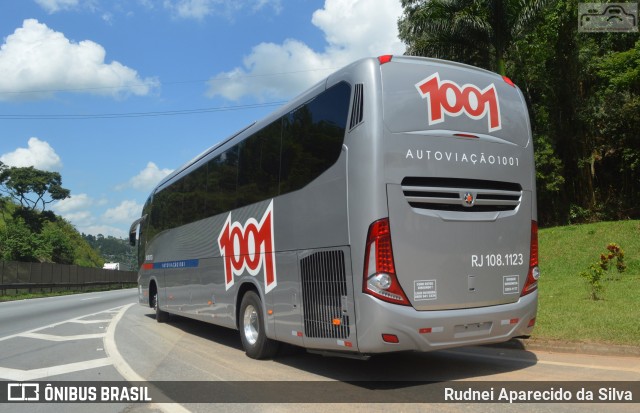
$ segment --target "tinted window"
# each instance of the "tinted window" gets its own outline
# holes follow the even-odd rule
[[[350,86],[343,82],[330,88],[299,108],[262,129],[154,195],[149,234],[150,238],[162,231],[229,211],[235,208],[258,202],[302,188],[335,163],[340,155],[348,114],[350,95]]]
[[[239,162],[237,196],[237,207],[247,205],[277,196],[279,179],[281,132],[281,120],[278,120],[248,138],[239,144]]]
[[[238,155],[237,147],[233,147],[207,163],[208,172],[207,179],[205,210],[206,208],[206,216],[212,216],[235,208],[236,204],[236,191],[238,168]]]
[[[207,217],[205,206],[205,198],[207,179],[207,165],[205,164],[184,177],[182,178],[183,184],[182,190],[183,196],[183,212],[182,223],[184,224],[196,221]]]
[[[282,150],[282,157],[280,181],[280,193],[290,192],[301,188],[309,183],[336,162],[341,152],[349,108],[350,92],[350,86],[343,82],[332,87],[301,107],[291,113],[283,119]]]

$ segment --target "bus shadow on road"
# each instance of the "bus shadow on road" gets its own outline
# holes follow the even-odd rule
[[[507,346],[498,346],[494,345],[458,348],[424,353],[415,352],[393,353],[376,355],[365,361],[311,354],[302,351],[292,355],[283,355],[274,361],[334,380],[362,382],[369,386],[374,382],[388,383],[395,382],[401,387],[403,383],[418,382],[435,382],[461,380],[510,380],[509,374],[537,365],[537,356],[532,352]]]
[[[231,329],[188,318],[170,314],[168,324],[183,331],[188,334],[226,346],[235,349],[239,351],[243,351],[238,331]],[[146,314],[147,317],[155,320],[155,313]]]

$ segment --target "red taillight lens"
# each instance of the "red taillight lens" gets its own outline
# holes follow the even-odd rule
[[[391,55],[381,55],[383,56],[379,56],[378,58],[380,65],[382,65],[391,61],[393,56]]]
[[[540,274],[538,263],[538,226],[536,221],[531,221],[531,232],[530,255],[530,262],[529,269],[525,284],[522,291],[521,296],[524,296],[536,290],[538,285],[538,281]]]
[[[367,238],[365,254],[363,281],[363,292],[369,294],[387,302],[404,305],[410,305],[410,304],[396,277],[391,240],[389,222],[388,217],[374,222],[370,225]]]

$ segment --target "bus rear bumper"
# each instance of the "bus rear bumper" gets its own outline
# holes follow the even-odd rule
[[[368,295],[363,301],[359,313],[360,318],[357,326],[358,352],[366,354],[405,351],[433,351],[447,348],[505,342],[515,337],[530,336],[534,327],[537,310],[537,290],[514,303],[478,308],[432,311],[418,311],[413,308],[386,303]]]

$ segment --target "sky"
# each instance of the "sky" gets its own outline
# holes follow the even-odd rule
[[[4,0],[0,9],[0,161],[9,166],[29,166],[61,173],[63,186],[71,191],[71,197],[50,205],[82,233],[127,238],[130,224],[141,215],[142,206],[152,189],[161,179],[208,148],[256,120],[261,119],[326,76],[361,57],[404,53],[405,47],[398,38],[397,21],[403,11],[398,0]]]

